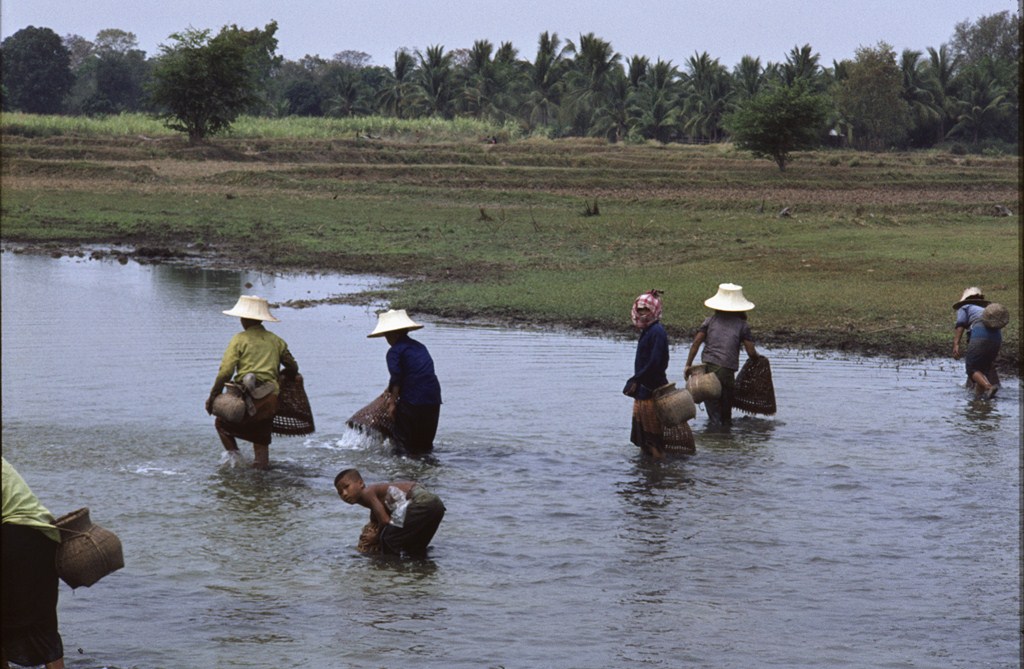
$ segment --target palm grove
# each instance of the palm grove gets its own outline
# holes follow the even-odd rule
[[[400,119],[469,117],[488,121],[516,136],[601,137],[611,141],[706,142],[731,141],[784,167],[791,152],[828,144],[871,150],[926,148],[945,144],[955,151],[1016,152],[1019,133],[1020,17],[1008,11],[957,24],[948,44],[898,53],[885,42],[859,48],[852,58],[824,66],[810,45],[796,46],[778,63],[747,56],[730,69],[706,53],[696,53],[680,65],[643,56],[622,57],[610,43],[591,33],[570,41],[549,33],[540,34],[533,58],[524,58],[512,44],[478,40],[468,49],[447,50],[438,44],[422,50],[398,49],[391,67],[371,65],[367,54],[345,50],[328,59],[308,55],[294,62],[276,55],[276,22],[252,31],[229,25],[216,32],[192,29],[172,34],[157,56],[148,59],[132,33],[116,29],[103,30],[91,41],[74,34],[62,38],[46,27],[26,27],[0,43],[3,110],[43,114],[104,115],[132,112],[155,114],[196,142],[228,129],[240,115],[329,117],[382,116]]]

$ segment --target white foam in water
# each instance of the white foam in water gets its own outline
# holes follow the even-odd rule
[[[140,465],[133,468],[122,468],[122,471],[128,471],[136,474],[147,475],[180,475],[181,473],[176,471],[148,465]]]
[[[242,454],[240,450],[225,450],[221,456],[220,462],[220,466],[224,467],[233,468],[241,467],[247,465],[246,459]]]
[[[368,431],[347,427],[343,433],[342,437],[335,442],[335,447],[342,450],[362,450],[383,445],[386,440],[375,432]]]

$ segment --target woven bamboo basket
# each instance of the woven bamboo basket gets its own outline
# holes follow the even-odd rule
[[[61,543],[56,552],[56,570],[59,577],[73,589],[82,586],[89,587],[105,576],[123,567],[124,563],[122,545],[119,539],[113,532],[91,522],[88,508],[82,508],[57,519],[54,524],[59,530],[61,535]]]
[[[346,422],[349,427],[362,431],[372,430],[382,434],[385,438],[389,438],[393,435],[394,425],[393,417],[389,409],[391,393],[386,391],[374,400],[351,416]]]
[[[676,388],[675,383],[669,383],[653,391],[653,397],[658,415],[663,424],[670,427],[677,426],[697,416],[695,403],[689,391]]]
[[[214,399],[211,408],[211,412],[216,416],[230,423],[241,423],[245,417],[246,413],[246,404],[244,399],[240,390],[232,384],[227,384],[223,392]]]
[[[982,322],[987,328],[996,329],[1003,329],[1009,322],[1009,313],[1006,307],[998,303],[991,303],[985,307],[981,317]]]
[[[752,414],[769,415],[774,415],[777,409],[773,382],[769,360],[763,356],[755,358],[748,358],[736,377],[733,401],[733,406],[741,411]]]
[[[280,389],[277,412],[273,419],[272,432],[277,435],[288,436],[299,436],[311,434],[315,431],[315,427],[313,415],[301,374],[297,374],[292,377],[282,375],[279,381]]]
[[[721,397],[722,390],[721,383],[716,375],[707,371],[705,365],[696,365],[691,368],[691,373],[686,382],[687,388],[694,402],[699,403],[703,402],[707,399],[715,399]]]
[[[687,422],[683,422],[678,425],[671,427],[665,427],[664,432],[664,447],[667,452],[676,455],[692,455],[696,452],[694,436],[692,431]]]

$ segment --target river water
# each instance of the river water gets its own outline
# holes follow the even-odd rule
[[[338,305],[276,309],[274,331],[286,338],[304,374],[319,429],[310,437],[275,438],[270,473],[220,467],[221,446],[202,406],[225,346],[239,322],[221,314],[244,292],[280,302],[348,293],[385,283],[372,277],[278,276],[190,267],[2,254],[2,344],[3,451],[55,515],[88,505],[94,521],[119,534],[127,565],[90,588],[61,587],[59,620],[70,668],[287,667],[585,668],[648,667],[1019,667],[1020,591],[1020,381],[1009,378],[993,402],[973,401],[962,386],[962,365],[951,360],[908,362],[769,348],[779,408],[777,417],[739,417],[729,433],[708,432],[701,410],[693,421],[696,456],[648,463],[628,441],[631,404],[619,391],[631,372],[635,342],[567,333],[474,326],[429,320],[416,336],[434,355],[445,399],[434,457],[419,461],[394,455],[389,446],[345,428],[345,419],[384,389],[386,342],[364,337],[376,324],[373,308]],[[366,511],[340,502],[331,484],[335,473],[356,465],[368,480],[416,478],[440,494],[449,508],[426,561],[396,563],[353,551]],[[678,379],[689,342],[675,342],[670,378]]]

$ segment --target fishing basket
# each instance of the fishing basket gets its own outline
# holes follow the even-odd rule
[[[56,552],[56,570],[59,577],[73,589],[82,586],[89,587],[105,576],[123,567],[124,563],[122,545],[118,537],[112,532],[91,522],[87,506],[56,519],[54,525],[60,530],[61,542]]]
[[[691,372],[686,382],[687,389],[695,403],[699,403],[703,402],[707,399],[715,399],[721,397],[722,391],[721,382],[716,375],[708,371],[704,365],[696,365],[691,368]]]
[[[998,303],[991,303],[985,307],[981,317],[982,322],[987,328],[996,329],[1003,329],[1009,322],[1009,313],[1006,307]]]
[[[246,404],[241,389],[232,383],[226,384],[222,393],[214,398],[211,408],[211,413],[216,416],[230,423],[240,423],[244,420],[246,413]]]
[[[298,436],[312,434],[315,430],[314,418],[301,374],[297,374],[293,376],[283,375],[279,380],[280,389],[277,412],[273,418],[272,431],[275,435],[290,436]]]
[[[374,400],[351,416],[346,422],[349,427],[364,432],[371,430],[378,432],[387,438],[393,436],[394,426],[394,420],[390,409],[392,394],[386,390]]]
[[[664,428],[663,437],[663,445],[666,452],[676,455],[692,455],[696,452],[694,436],[690,426],[685,421],[675,426]]]
[[[769,360],[762,355],[755,358],[748,358],[736,377],[733,401],[733,406],[741,411],[752,414],[771,415],[776,414],[776,401]]]
[[[676,388],[675,383],[669,383],[660,387],[653,392],[653,397],[656,410],[661,421],[665,426],[674,427],[691,419],[696,416],[696,408],[693,398],[688,390]]]

